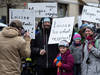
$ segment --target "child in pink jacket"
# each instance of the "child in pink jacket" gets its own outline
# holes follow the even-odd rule
[[[57,69],[57,75],[73,75],[73,71],[74,59],[72,55],[70,53],[69,47],[69,43],[65,40],[64,40],[60,41],[60,43],[58,45],[60,52],[54,60],[54,65],[56,65]]]

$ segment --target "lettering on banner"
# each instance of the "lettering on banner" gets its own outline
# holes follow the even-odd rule
[[[23,25],[32,25],[31,22],[23,22]]]
[[[22,21],[23,25],[23,27],[26,31],[30,33],[30,37],[33,39],[35,39],[35,23],[34,25],[35,21],[34,13],[35,11],[27,9],[11,9],[10,12],[10,21],[18,19],[16,20],[18,20]],[[34,9],[33,7],[32,9]]]
[[[86,13],[87,11],[87,9],[85,9],[82,11]]]
[[[97,13],[100,13],[100,10],[97,10]]]
[[[29,20],[29,17],[27,16],[11,16],[11,19],[20,19]]]
[[[34,7],[30,7],[32,8],[29,8],[29,10],[34,10]]]
[[[96,18],[96,20],[100,22],[100,18]]]
[[[58,41],[64,39],[68,39],[68,36],[67,38],[65,37],[60,37],[58,38],[52,38],[53,41]]]
[[[57,16],[57,14],[55,13],[46,13],[47,16]]]
[[[59,38],[53,37],[52,40],[55,41],[59,41],[65,39],[69,39],[70,41],[70,37],[73,35],[70,34],[66,37],[57,37]]]
[[[53,22],[50,35],[48,44],[55,44],[59,42],[61,40],[68,40],[66,41],[70,42],[72,35],[73,27],[74,21],[74,17],[67,17],[63,18],[57,18],[53,19]]]
[[[95,16],[97,15],[91,12],[87,12],[87,9],[84,9],[83,12],[87,15],[92,16],[90,17]]]
[[[52,34],[56,35],[56,34],[60,35],[63,34],[67,35],[65,34],[69,34],[67,37],[65,36],[53,37],[52,40],[57,41],[64,39],[70,39],[71,35],[72,36],[71,32],[72,34],[71,25],[69,24],[65,24],[59,25],[61,24],[56,24],[56,21],[54,21],[54,26],[53,27],[54,29],[52,30]],[[58,30],[54,30],[56,29],[54,28],[58,28]],[[63,29],[61,30],[59,30],[60,27],[61,28]],[[62,28],[62,27],[63,27],[64,28]]]
[[[48,3],[43,3],[45,4],[39,3],[34,3],[30,4],[29,2],[29,7],[28,5],[29,10],[33,10],[34,8],[36,15],[36,17],[57,17],[57,3],[53,3],[55,4],[51,3],[50,4]],[[42,7],[39,7],[40,6]]]
[[[40,16],[41,14],[42,13],[46,11],[44,10],[38,10],[37,12],[36,10],[36,14],[38,12]]]
[[[83,11],[82,16],[82,20],[83,20],[96,23],[100,23],[100,16],[99,18],[100,14],[100,9],[96,7],[86,6],[85,5],[83,9],[82,13]]]

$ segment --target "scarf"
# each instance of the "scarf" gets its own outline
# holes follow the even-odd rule
[[[81,46],[81,40],[79,43],[75,43],[75,40],[73,43],[74,46]]]
[[[88,36],[87,35],[86,40],[88,40],[88,45],[91,44],[95,47],[95,39],[94,38],[96,37],[92,36]],[[88,50],[89,51],[90,51],[89,47]]]

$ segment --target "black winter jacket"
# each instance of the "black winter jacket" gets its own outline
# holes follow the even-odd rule
[[[34,56],[33,56],[34,54],[36,58],[37,56],[37,62],[36,62],[38,66],[41,66],[43,68],[50,67],[50,68],[54,66],[52,66],[53,62],[54,58],[55,58],[59,51],[58,49],[58,45],[56,44],[49,44],[51,45],[47,44],[47,49],[46,52],[48,52],[44,55],[43,56],[38,53],[40,53],[40,49],[44,49],[45,40],[44,40],[46,36],[45,35],[46,33],[43,34],[43,32],[41,32],[37,34],[34,41],[32,38],[31,43],[31,51],[32,49],[31,53],[31,57],[34,61]],[[48,42],[50,31],[48,31],[47,34],[47,42],[48,44]],[[48,67],[47,65],[48,62]]]

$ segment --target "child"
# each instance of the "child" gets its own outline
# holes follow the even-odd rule
[[[72,55],[70,53],[69,47],[69,43],[65,40],[61,41],[60,42],[58,45],[60,52],[54,60],[54,63],[57,67],[57,75],[73,75],[73,71],[74,59]]]
[[[82,48],[81,39],[81,35],[77,33],[75,33],[73,37],[73,41],[71,46],[70,47],[71,52],[74,58],[74,75],[81,75],[81,67],[82,53]]]

